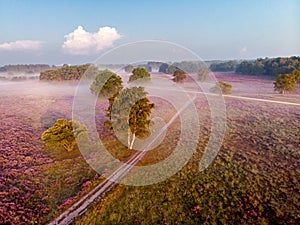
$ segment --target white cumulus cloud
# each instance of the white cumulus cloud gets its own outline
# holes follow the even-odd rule
[[[92,33],[85,31],[82,26],[78,26],[74,31],[64,36],[65,40],[62,47],[65,51],[71,54],[77,55],[81,55],[96,54],[102,50],[113,46],[114,41],[118,40],[121,36],[115,28],[109,27],[103,27],[99,28],[98,32]]]
[[[17,40],[19,41],[12,42],[8,42],[0,44],[0,50],[8,51],[12,51],[29,50],[37,50],[41,48],[42,47],[42,43],[41,41],[27,40]]]

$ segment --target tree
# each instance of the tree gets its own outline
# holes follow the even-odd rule
[[[176,66],[172,65],[171,65],[167,68],[166,73],[169,74],[174,74],[177,69],[178,71],[178,68]]]
[[[129,78],[129,82],[131,82],[135,80],[142,79],[150,80],[150,74],[145,68],[137,67],[139,68],[134,68],[132,72],[132,74]]]
[[[101,71],[96,75],[95,79],[91,85],[90,88],[91,93],[98,95],[108,96],[116,93],[120,90],[122,89],[122,78],[116,74],[108,70],[103,70],[105,71]]]
[[[126,65],[124,69],[126,73],[132,73],[132,72],[134,68],[132,65],[127,65],[127,67]]]
[[[282,94],[286,94],[284,93],[294,91],[297,83],[296,78],[294,74],[279,74],[276,79],[273,83],[274,85],[274,89],[275,91],[279,91]]]
[[[175,82],[183,82],[184,79],[186,79],[186,73],[184,71],[177,69],[178,70],[174,71],[173,78],[172,80]]]
[[[219,93],[226,94],[231,94],[232,86],[232,85],[223,81],[219,81],[214,87],[209,90],[214,93],[218,93],[221,94]]]
[[[201,82],[205,81],[209,75],[210,74],[210,70],[207,68],[203,68],[201,69],[200,69],[198,73],[198,77],[200,81]]]
[[[41,138],[44,142],[47,147],[50,148],[58,148],[56,147],[62,148],[69,152],[78,148],[76,141],[77,138],[87,138],[87,131],[85,127],[74,121],[70,120],[68,123],[66,119],[58,119],[54,125],[48,129],[43,133]]]
[[[148,92],[145,92],[143,87],[124,88],[120,93],[117,93],[109,98],[109,105],[106,116],[109,119],[103,124],[107,127],[116,131],[127,132],[127,137],[128,149],[132,149],[136,137],[141,138],[145,138],[149,136],[150,132],[149,128],[150,122],[149,118],[152,108],[154,108],[154,104],[150,102],[146,96]]]
[[[167,73],[167,70],[169,66],[167,63],[162,63],[159,68],[159,72],[166,73]]]

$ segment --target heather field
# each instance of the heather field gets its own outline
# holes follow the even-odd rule
[[[71,118],[71,108],[75,84],[65,85],[41,83],[37,81],[28,81],[26,82],[9,82],[1,83],[0,106],[1,111],[0,118],[0,165],[1,169],[0,180],[0,224],[42,224],[46,221],[53,218],[58,212],[63,210],[69,205],[76,200],[76,195],[88,188],[90,184],[90,180],[95,179],[95,174],[88,166],[82,158],[79,152],[74,152],[70,154],[63,154],[59,152],[47,151],[44,146],[40,138],[43,131],[53,125],[57,118]]]
[[[227,128],[224,141],[217,157],[209,168],[203,172],[198,172],[198,164],[208,140],[210,132],[210,111],[206,100],[202,94],[195,101],[201,125],[196,153],[183,169],[164,182],[149,186],[135,187],[119,185],[115,188],[100,201],[94,204],[75,224],[230,224],[299,224],[300,198],[300,123],[300,106],[247,100],[225,96],[227,119]],[[43,131],[52,126],[58,117],[72,119],[72,104],[76,83],[49,83],[33,80],[20,82],[4,81],[0,83],[0,224],[44,224],[57,216],[94,186],[101,181],[101,177],[92,170],[82,157],[78,150],[71,153],[47,150],[40,138]],[[233,84],[232,96],[241,96],[287,102],[300,103],[299,91],[284,96],[274,93],[272,79],[226,73],[216,73],[216,78]],[[140,165],[152,164],[168,156],[177,143],[180,130],[180,121],[176,120],[169,128],[163,143],[147,154]],[[126,160],[132,153],[124,148],[124,152],[118,152],[122,147],[102,124],[105,119],[103,110],[108,104],[99,101],[97,107],[96,122],[99,135],[111,150],[111,154],[120,160]],[[162,115],[167,121],[176,110],[162,99],[153,96],[151,100],[156,104],[153,117]],[[187,81],[181,85],[192,90]],[[164,79],[168,78],[164,75],[160,75]]]
[[[206,146],[210,130],[209,110],[205,98],[200,96],[195,103],[200,115],[201,127],[197,151],[187,165],[180,171],[164,182],[149,186],[134,187],[120,185],[105,198],[96,204],[74,224],[299,224],[300,197],[299,190],[300,178],[299,174],[300,162],[299,122],[300,116],[299,106],[288,105],[268,102],[251,101],[225,97],[227,112],[227,129],[222,146],[217,157],[209,168],[203,172],[198,172],[198,164]],[[272,91],[272,80],[260,80],[254,77],[246,77],[245,81],[249,85],[243,84],[243,77],[225,74],[217,74],[218,79],[233,82],[233,93],[242,96],[250,96],[258,98],[257,93],[261,95],[269,94],[272,100],[284,100]],[[155,149],[153,154],[149,153],[140,164],[145,165],[161,160],[169,154],[169,148],[173,149],[177,142],[178,138],[176,130],[167,135],[167,140],[174,140]],[[293,99],[296,103],[299,96],[295,94],[284,97]],[[257,90],[251,90],[252,85]],[[188,83],[183,85],[190,87]]]

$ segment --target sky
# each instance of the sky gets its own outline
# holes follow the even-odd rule
[[[137,41],[150,40],[159,40],[168,41],[188,48],[204,60],[251,59],[262,57],[270,57],[300,55],[300,0],[254,0],[250,1],[232,0],[211,0],[207,1],[195,0],[178,1],[174,0],[153,0],[149,1],[121,0],[100,1],[59,0],[44,1],[32,0],[0,0],[0,65],[39,63],[60,65],[65,63],[76,64],[91,62],[107,51],[120,45]]]

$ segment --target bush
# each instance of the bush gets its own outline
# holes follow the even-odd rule
[[[183,82],[184,79],[186,79],[186,73],[184,71],[177,69],[178,70],[174,71],[173,78],[172,80],[175,82]]]
[[[77,138],[87,138],[87,131],[85,127],[76,122],[71,120],[67,122],[67,120],[65,119],[58,119],[54,125],[48,129],[43,133],[41,138],[44,142],[47,147],[50,148],[62,148],[68,152],[72,151],[79,148],[78,147],[76,141]]]
[[[219,81],[210,91],[214,93],[230,94],[231,94],[232,86],[232,85],[223,81]]]

